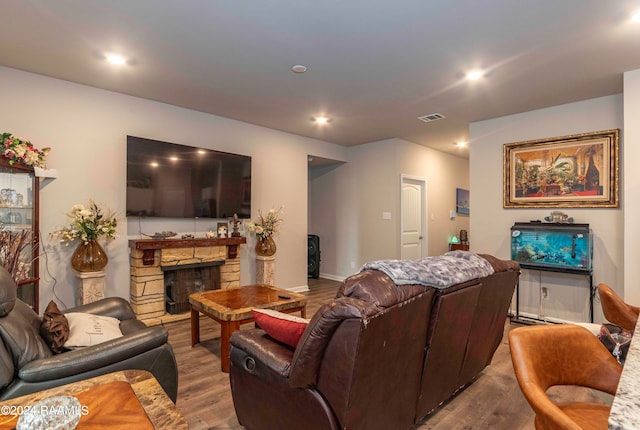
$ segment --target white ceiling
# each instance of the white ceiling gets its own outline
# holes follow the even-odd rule
[[[202,111],[342,145],[354,145],[396,137],[465,157],[468,151],[455,148],[454,141],[468,138],[468,124],[472,122],[622,92],[622,72],[640,68],[640,24],[631,24],[629,18],[634,9],[640,9],[640,1],[610,0],[347,0],[306,1],[297,0],[1,0],[0,5],[0,65]],[[118,69],[103,60],[106,52],[119,53],[130,58],[127,65]],[[478,81],[464,81],[464,72],[474,68],[488,69],[488,76]],[[416,117],[437,112],[447,118],[429,123],[418,121]],[[310,119],[323,113],[333,120],[323,128],[312,123]],[[297,63],[308,66],[307,74],[295,74],[289,69]]]

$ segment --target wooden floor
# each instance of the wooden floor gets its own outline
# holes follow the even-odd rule
[[[179,385],[177,407],[187,419],[191,430],[214,429],[243,429],[235,417],[228,375],[220,371],[220,328],[218,324],[206,317],[200,317],[201,343],[191,348],[189,320],[166,324],[169,331],[169,340],[174,349],[179,370]],[[505,336],[494,357],[492,364],[483,371],[476,381],[419,424],[415,429],[459,429],[463,430],[482,429],[500,430],[533,429],[533,413],[520,391],[512,368],[506,335],[512,326],[508,321],[505,325]],[[322,279],[317,280],[309,279],[310,292],[308,293],[307,316],[312,316],[320,305],[334,297],[339,283]],[[551,392],[556,400],[575,400],[611,402],[611,396],[596,394],[584,388],[553,388]],[[245,324],[243,328],[250,329],[253,324]]]

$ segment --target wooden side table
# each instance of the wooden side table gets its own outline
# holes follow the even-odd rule
[[[469,245],[468,243],[464,244],[460,243],[450,243],[449,245],[449,249],[450,251],[459,250],[468,251],[469,249]]]

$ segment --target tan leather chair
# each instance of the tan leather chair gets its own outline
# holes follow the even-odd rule
[[[606,319],[611,323],[630,331],[634,330],[640,312],[640,308],[635,306],[630,305],[624,302],[608,285],[601,283],[598,287],[603,312]]]
[[[583,327],[567,324],[523,327],[511,330],[509,334],[510,352],[517,380],[524,395],[535,413],[535,428],[552,430],[565,429],[607,429],[610,407],[604,404],[577,402],[572,403],[556,404],[545,393],[551,386],[568,385],[587,387],[615,395],[622,367],[596,337]]]

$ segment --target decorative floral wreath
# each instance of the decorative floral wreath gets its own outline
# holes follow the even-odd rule
[[[8,164],[12,165],[16,162],[29,166],[34,166],[44,168],[46,167],[46,158],[51,149],[52,148],[44,148],[41,150],[35,148],[31,142],[15,137],[10,133],[2,133],[0,143],[0,155],[10,160]]]

